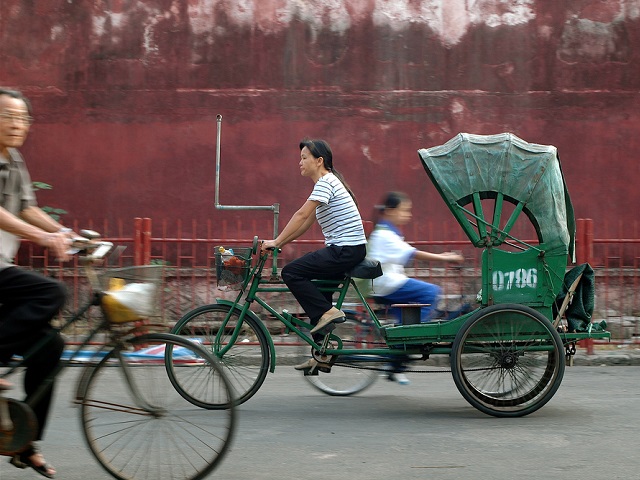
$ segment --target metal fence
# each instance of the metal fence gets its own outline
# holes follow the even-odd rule
[[[234,295],[217,289],[215,265],[215,246],[233,247],[250,246],[254,238],[243,232],[265,232],[264,237],[269,236],[272,229],[272,223],[240,222],[207,222],[201,225],[195,222],[167,221],[152,223],[151,219],[135,219],[131,222],[91,224],[87,226],[102,232],[105,239],[127,248],[116,258],[112,258],[105,268],[147,264],[163,264],[165,276],[161,298],[161,311],[165,322],[170,325],[189,310],[203,304],[214,302],[216,297]],[[637,291],[640,284],[640,228],[638,224],[614,227],[603,224],[601,237],[595,237],[593,220],[580,218],[577,223],[577,263],[590,262],[596,274],[596,306],[593,320],[605,320],[617,343],[635,343],[640,341],[640,296]],[[442,286],[444,294],[442,308],[453,309],[461,302],[473,303],[480,288],[480,249],[474,248],[460,230],[448,222],[441,225],[428,225],[426,238],[412,240],[413,231],[405,232],[408,241],[421,249],[437,252],[454,250],[462,252],[466,260],[461,267],[432,262],[417,262],[408,270],[411,275]],[[64,314],[78,307],[87,293],[87,286],[77,259],[67,264],[57,262],[38,246],[25,242],[18,260],[19,264],[58,278],[68,283],[70,297]],[[323,243],[320,231],[315,227],[306,235],[285,248],[278,259],[278,267]],[[284,296],[273,301],[280,301],[284,307],[295,309],[297,304],[289,297]]]

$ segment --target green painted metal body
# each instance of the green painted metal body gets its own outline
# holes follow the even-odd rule
[[[473,245],[482,249],[482,273],[481,308],[491,305],[513,303],[527,305],[553,321],[553,303],[561,290],[568,261],[574,257],[575,223],[573,209],[563,176],[555,147],[528,143],[509,133],[488,136],[459,134],[444,145],[418,151],[419,157],[429,177],[452,213]],[[387,327],[384,334],[388,345],[398,347],[426,341],[452,342],[458,330],[472,314],[451,321],[407,326]],[[510,232],[520,217],[530,221],[538,237],[534,245],[514,237]],[[583,338],[610,338],[609,332],[592,332],[585,334],[564,334],[563,339],[568,342]],[[491,212],[486,207],[487,201],[492,206]]]
[[[541,244],[539,248],[526,250],[521,252],[509,252],[494,248],[485,248],[482,254],[482,305],[489,305],[503,303],[515,303],[529,306],[539,311],[548,318],[552,320],[552,305],[561,289],[567,262],[567,253],[545,255],[545,245]]]

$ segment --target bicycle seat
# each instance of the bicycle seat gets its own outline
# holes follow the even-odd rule
[[[382,276],[382,270],[380,262],[376,260],[365,258],[361,263],[357,265],[351,270],[347,273],[350,277],[362,279],[374,279]]]

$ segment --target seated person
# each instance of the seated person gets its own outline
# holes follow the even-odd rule
[[[461,255],[451,252],[436,254],[419,250],[404,241],[400,228],[410,222],[412,216],[412,203],[406,194],[399,192],[389,192],[384,199],[384,203],[377,207],[378,217],[375,227],[368,240],[367,256],[380,261],[384,275],[373,280],[373,289],[375,297],[380,303],[393,304],[419,303],[429,305],[421,308],[421,322],[428,322],[435,316],[437,304],[441,295],[441,288],[436,285],[408,277],[405,272],[405,266],[413,260],[439,261],[461,263],[464,259]],[[391,309],[399,321],[400,315],[399,309]]]
[[[406,194],[399,192],[388,192],[385,197],[382,205],[377,207],[377,221],[375,227],[368,240],[367,256],[380,262],[384,275],[373,280],[373,295],[377,302],[387,304],[399,304],[416,303],[428,305],[421,308],[421,322],[427,322],[434,318],[437,304],[441,295],[441,288],[436,285],[408,277],[403,268],[413,260],[441,261],[461,263],[464,259],[461,255],[450,252],[436,254],[419,250],[404,241],[400,228],[408,223],[412,217],[412,203]],[[402,359],[389,365],[389,380],[408,385],[409,381],[403,372],[404,368]],[[390,308],[390,313],[400,321],[400,308]]]

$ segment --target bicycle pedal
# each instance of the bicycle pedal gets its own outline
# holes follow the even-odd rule
[[[317,364],[316,366],[303,370],[304,377],[305,376],[316,376],[320,373],[318,372],[326,373],[330,373],[331,371],[331,364]]]
[[[318,371],[325,373],[330,373],[331,371],[331,366],[330,364],[328,365],[318,365],[315,370]]]
[[[314,335],[317,334],[324,336],[329,335],[335,328],[335,324],[338,323],[334,321],[334,322],[327,324],[326,326],[314,333]]]

